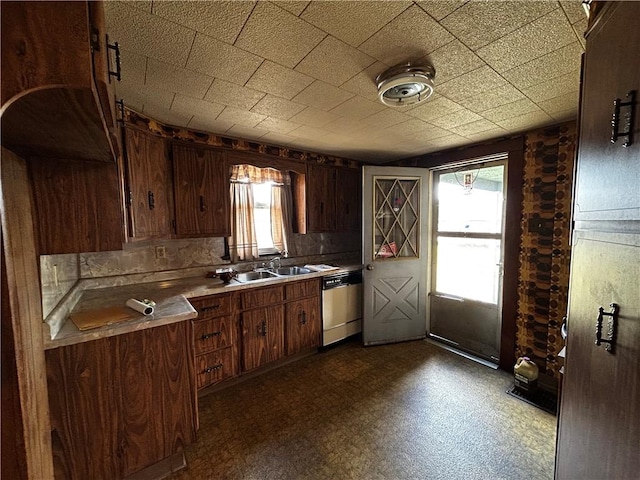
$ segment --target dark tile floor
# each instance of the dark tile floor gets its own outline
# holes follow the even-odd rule
[[[556,418],[505,393],[512,382],[511,375],[482,366],[424,341],[365,348],[356,343],[348,343],[201,398],[199,441],[186,450],[188,468],[171,476],[174,480],[191,479],[525,479],[541,480],[553,478]]]

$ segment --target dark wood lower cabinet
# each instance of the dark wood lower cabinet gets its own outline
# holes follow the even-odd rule
[[[304,299],[291,302],[286,305],[285,331],[286,339],[286,355],[292,355],[306,349],[319,346],[320,342],[320,313],[318,297]]]
[[[248,371],[279,359],[284,355],[284,331],[283,327],[284,309],[282,305],[263,308],[258,310],[247,311],[242,313],[242,347],[243,351],[242,360],[243,371]]]
[[[191,338],[189,321],[49,350],[46,356],[55,476],[61,479],[113,479],[124,478],[183,450],[185,446],[195,441],[195,392],[192,357],[189,345]]]

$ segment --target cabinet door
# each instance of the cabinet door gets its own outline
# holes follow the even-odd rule
[[[38,232],[39,254],[53,254],[121,250],[124,239],[122,206],[120,198],[117,165],[98,162],[90,162],[74,160],[58,160],[31,158],[28,162],[33,188],[35,211],[34,223]]]
[[[229,211],[229,174],[227,170],[224,152],[206,148],[174,144],[173,150],[174,191],[176,215],[176,234],[195,236],[201,235],[218,236],[228,236],[230,232]]]
[[[307,299],[295,301],[286,305],[285,333],[286,335],[286,355],[292,355],[301,351],[307,348],[316,347],[320,344],[320,313],[319,297],[313,297]]]
[[[45,351],[51,427],[51,432],[55,479],[79,479],[120,478],[118,434],[120,405],[118,384],[120,384],[119,374],[113,354],[115,350],[115,337],[78,344]]]
[[[195,393],[193,360],[191,356],[189,322],[182,322],[114,337],[118,348],[112,353],[118,360],[122,405],[120,435],[120,445],[124,452],[121,457],[123,478],[162,460],[180,451],[195,440]]]
[[[169,197],[170,177],[170,165],[165,141],[158,137],[130,128],[126,128],[126,164],[128,173],[130,236],[140,238],[168,236],[171,232],[171,218]]]
[[[340,232],[356,232],[361,230],[361,217],[362,205],[361,192],[362,188],[361,171],[353,169],[343,169],[338,172],[336,180],[336,200],[335,204],[336,212],[336,230]]]
[[[308,168],[307,192],[308,232],[324,232],[335,231],[336,227],[335,203],[336,201],[336,170],[334,167],[311,165]]]
[[[249,371],[278,359],[282,357],[284,349],[284,332],[283,323],[284,309],[282,305],[265,308],[242,313],[242,371]]]
[[[640,5],[636,2],[612,2],[600,13],[601,17],[587,37],[587,46],[584,60],[579,149],[579,160],[577,164],[574,215],[574,220],[640,220],[640,188],[638,184],[640,177],[640,116],[639,112],[640,96],[640,30],[637,25],[640,12]],[[634,133],[633,143],[625,149],[622,138],[611,144],[613,105],[614,99],[619,98],[623,103],[630,100],[625,96],[632,90],[636,92],[635,103],[636,115],[631,129]],[[625,106],[620,109],[619,131],[626,130],[626,119],[631,107]]]

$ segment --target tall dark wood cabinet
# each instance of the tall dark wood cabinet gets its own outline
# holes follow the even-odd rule
[[[576,176],[566,362],[561,396],[556,461],[556,479],[636,479],[640,468],[640,190],[640,122],[638,111],[640,90],[640,2],[611,2],[604,5],[588,32],[583,71],[580,130]],[[611,139],[615,99],[620,99],[618,138]],[[633,131],[632,143],[624,148],[626,129]],[[633,107],[635,111],[634,123],[627,128],[627,119]],[[601,320],[600,345],[596,344],[597,322]],[[627,94],[633,90],[636,96],[633,106]]]
[[[230,235],[229,190],[229,174],[226,163],[226,153],[221,150],[173,143],[173,164],[176,234],[187,236],[226,236]]]
[[[361,227],[362,197],[361,193],[362,189],[362,173],[360,169],[342,169],[338,171],[336,179],[336,200],[335,204],[336,212],[336,230],[339,232],[360,232]]]
[[[171,191],[171,166],[166,141],[162,138],[128,127],[125,130],[126,143],[127,201],[129,212],[129,236],[135,238],[168,237],[172,232],[172,217],[170,197]]]
[[[329,232],[334,231],[336,227],[335,206],[336,184],[336,170],[334,167],[319,165],[309,165],[308,169],[307,188],[308,232]]]

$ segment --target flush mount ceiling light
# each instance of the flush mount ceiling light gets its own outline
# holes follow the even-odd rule
[[[415,104],[424,101],[432,95],[434,88],[433,80],[435,77],[435,68],[431,65],[427,64],[423,65],[412,65],[410,62],[390,68],[382,73],[376,78],[376,82],[380,101],[386,105],[395,107]]]

